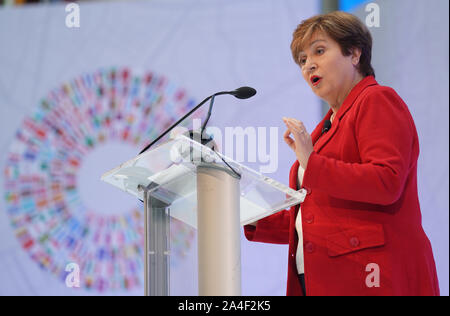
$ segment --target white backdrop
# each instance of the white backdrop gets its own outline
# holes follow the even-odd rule
[[[228,96],[217,98],[210,125],[220,127],[280,127],[278,134],[278,168],[270,176],[287,184],[289,169],[295,157],[281,139],[285,128],[280,117],[289,116],[303,120],[310,132],[320,118],[320,104],[306,85],[291,57],[289,47],[293,30],[300,21],[318,12],[318,1],[278,0],[218,1],[184,0],[158,0],[154,1],[81,3],[80,28],[66,28],[65,23],[66,13],[63,5],[44,5],[0,9],[0,149],[0,164],[3,169],[16,132],[26,117],[35,113],[40,101],[51,91],[84,74],[91,74],[100,69],[127,67],[135,74],[143,74],[150,71],[183,88],[198,102],[215,91],[230,90],[246,84],[259,90],[253,99],[241,101]],[[0,294],[42,295],[117,294],[142,294],[142,289],[100,292],[68,289],[63,282],[31,260],[16,238],[6,211],[6,203],[2,197],[0,210]],[[285,295],[287,246],[280,246],[251,243],[242,238],[242,257],[243,295]],[[97,182],[100,174],[137,153],[138,147],[111,144],[108,148],[99,149],[82,161],[81,183],[93,187],[89,190],[98,200],[83,201],[96,208],[132,205],[136,203],[133,198]],[[5,196],[3,182],[0,186],[0,196]],[[247,165],[257,168],[258,162]]]

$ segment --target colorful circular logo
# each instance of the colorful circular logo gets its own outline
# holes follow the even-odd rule
[[[68,274],[65,269],[68,263],[77,263],[80,268],[80,287],[100,292],[134,289],[143,285],[143,207],[138,201],[134,206],[120,212],[97,211],[83,196],[79,175],[87,156],[109,144],[125,144],[135,149],[136,154],[146,144],[194,106],[195,102],[183,89],[172,84],[165,78],[149,72],[139,76],[134,74],[127,68],[116,69],[103,69],[90,74],[84,74],[50,92],[32,116],[26,117],[17,132],[9,150],[4,171],[6,208],[16,235],[23,248],[39,266],[55,275],[64,282]],[[180,257],[193,238],[193,231],[174,221],[171,228],[173,253]],[[94,160],[94,167],[102,168],[102,162]]]

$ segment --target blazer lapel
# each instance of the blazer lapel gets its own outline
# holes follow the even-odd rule
[[[289,185],[291,189],[297,190],[297,182],[299,165],[299,161],[297,160],[295,160],[295,161],[291,168],[290,172],[289,181]]]
[[[315,130],[316,134],[314,139],[312,134],[312,138],[315,152],[319,154],[320,151],[332,136],[336,130],[337,129],[336,118],[334,120],[330,130],[322,135],[322,128],[325,121],[330,119],[332,112],[331,108],[328,113],[327,113],[325,117],[318,126],[318,129]]]

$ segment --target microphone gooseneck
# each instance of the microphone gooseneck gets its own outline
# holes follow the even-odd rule
[[[199,108],[206,102],[210,99],[212,99],[210,105],[207,118],[205,122],[202,127],[201,131],[202,135],[204,130],[211,114],[211,111],[215,96],[227,94],[232,95],[240,99],[246,99],[251,97],[256,94],[256,90],[253,88],[244,86],[232,91],[224,91],[216,93],[206,98],[180,119],[172,125],[165,131],[143,149],[139,154],[141,154],[147,150],[175,127],[180,124],[183,120],[189,116]]]

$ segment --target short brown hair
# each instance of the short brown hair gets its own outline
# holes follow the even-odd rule
[[[291,45],[291,51],[295,62],[299,65],[298,55],[303,49],[305,45],[317,31],[322,31],[338,43],[341,48],[343,56],[350,56],[352,47],[361,49],[361,54],[358,66],[359,71],[364,77],[369,75],[376,76],[371,64],[372,37],[366,26],[354,15],[340,11],[335,11],[327,14],[317,15],[301,22],[293,33],[293,39]]]

